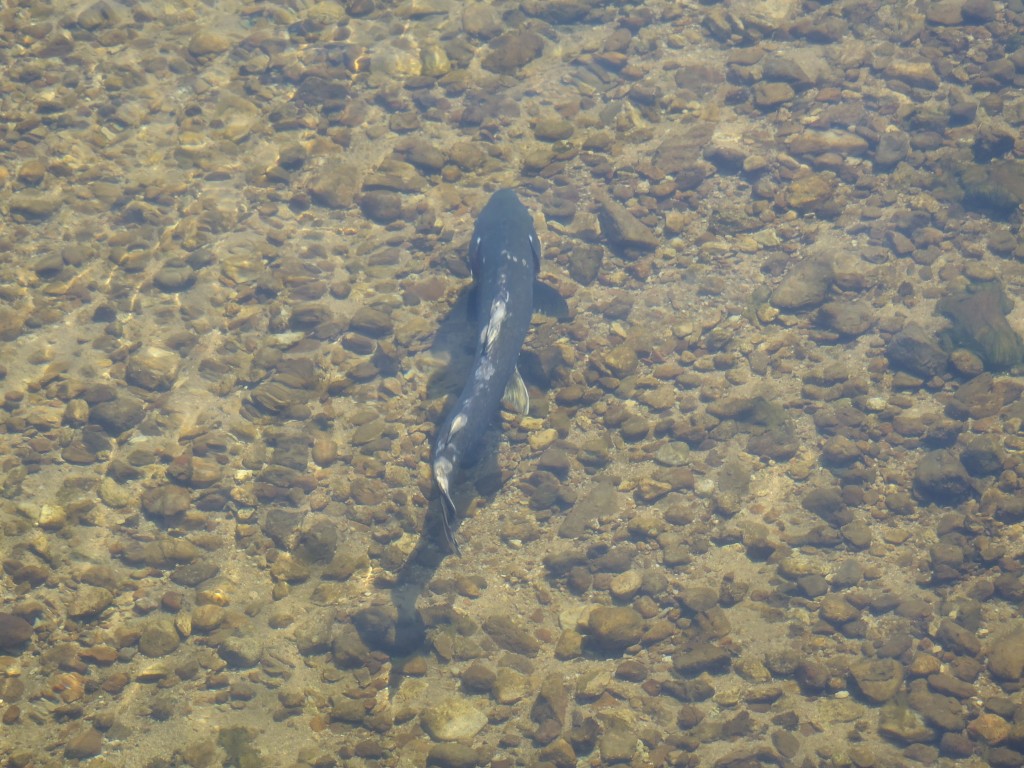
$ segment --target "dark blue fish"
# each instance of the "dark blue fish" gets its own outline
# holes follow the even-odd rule
[[[453,474],[475,452],[503,401],[515,412],[526,414],[529,409],[529,394],[517,367],[519,354],[530,326],[536,293],[546,294],[555,293],[555,298],[545,298],[559,306],[559,313],[568,313],[564,300],[548,286],[537,281],[540,264],[541,248],[530,214],[512,189],[495,192],[477,219],[469,248],[469,261],[474,281],[473,291],[477,328],[476,352],[471,372],[458,400],[438,429],[433,454],[433,474],[442,498],[444,536],[453,552],[460,552],[452,530],[456,512],[450,489]]]

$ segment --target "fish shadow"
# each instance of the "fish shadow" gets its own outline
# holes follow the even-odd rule
[[[397,691],[404,660],[428,650],[427,624],[417,604],[444,559],[452,553],[444,537],[443,508],[439,495],[433,493],[425,514],[421,534],[415,547],[388,585],[390,603],[376,603],[354,614],[353,623],[364,645],[371,651],[383,651],[392,658],[391,695]],[[438,413],[443,414],[458,397],[471,371],[475,354],[476,337],[471,286],[461,291],[452,307],[442,319],[430,349],[436,357],[447,360],[429,379],[427,385],[427,401],[445,399]],[[460,480],[452,486],[452,498],[459,513],[451,523],[455,534],[462,519],[461,513],[476,498],[492,496],[500,486],[498,455],[501,437],[500,418],[496,415],[485,435],[475,461],[460,469]]]
[[[427,622],[417,604],[444,559],[453,553],[444,536],[444,509],[439,494],[432,494],[424,518],[422,532],[416,545],[389,585],[390,604],[377,603],[352,616],[355,627],[367,649],[386,652],[392,658],[390,695],[394,696],[403,677],[404,661],[428,650]],[[470,285],[461,290],[451,308],[442,318],[430,349],[436,357],[447,361],[428,380],[426,391],[428,401],[444,400],[436,418],[438,422],[459,396],[471,372],[476,352],[478,322],[474,286]],[[457,534],[465,509],[476,499],[491,499],[503,485],[499,459],[502,431],[500,414],[496,413],[486,431],[473,461],[460,467],[459,478],[450,491],[458,514],[451,524],[453,534]],[[538,282],[535,286],[535,310],[561,320],[571,317],[567,303],[553,286]],[[430,626],[444,622],[451,609],[430,607]]]

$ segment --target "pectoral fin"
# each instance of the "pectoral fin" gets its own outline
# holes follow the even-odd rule
[[[533,310],[560,320],[569,319],[570,311],[566,301],[556,289],[549,284],[536,280],[533,286]]]
[[[505,388],[502,402],[508,409],[513,411],[522,415],[527,415],[529,411],[530,402],[527,388],[517,367],[513,373]]]

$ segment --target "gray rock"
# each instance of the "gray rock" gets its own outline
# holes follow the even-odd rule
[[[654,250],[659,244],[659,238],[622,205],[607,195],[602,195],[598,201],[600,205],[599,218],[603,233],[612,244],[619,247],[644,251]]]
[[[546,676],[540,690],[530,710],[530,719],[539,725],[552,721],[557,725],[559,731],[565,724],[569,709],[569,697],[565,682],[560,674],[555,673]]]
[[[9,209],[11,213],[38,219],[45,218],[53,214],[63,204],[63,195],[59,189],[48,191],[29,190],[16,192],[9,196]]]
[[[313,169],[309,178],[307,187],[312,200],[319,205],[333,209],[346,209],[354,203],[356,193],[362,187],[362,175],[358,167],[331,156],[319,162]]]
[[[842,467],[848,466],[862,457],[862,452],[859,446],[855,442],[844,435],[833,435],[827,439],[822,448],[822,460],[827,466]]]
[[[988,645],[988,657],[987,662],[990,673],[999,680],[1012,682],[1019,681],[1024,677],[1024,627],[1018,626],[993,638]]]
[[[673,669],[679,674],[686,676],[696,676],[703,672],[710,672],[721,671],[729,667],[731,660],[729,653],[723,649],[709,643],[699,643],[688,649],[679,651],[672,655]]]
[[[191,498],[189,493],[186,489],[173,485],[161,485],[144,492],[141,499],[141,506],[143,513],[150,517],[165,519],[183,514],[191,506]]]
[[[895,700],[884,705],[879,713],[878,729],[881,734],[892,738],[901,743],[927,743],[933,741],[936,735],[934,730],[926,724],[923,715],[909,707],[906,703]]]
[[[154,284],[163,291],[172,292],[182,291],[190,287],[195,282],[196,276],[195,270],[185,262],[179,259],[169,259],[161,268],[154,277]]]
[[[844,597],[839,594],[830,594],[823,597],[820,604],[820,615],[822,619],[837,627],[860,618],[861,612]]]
[[[91,727],[86,727],[75,732],[65,743],[64,752],[65,758],[73,760],[82,760],[100,755],[102,748],[103,737],[99,731]]]
[[[540,648],[540,644],[526,626],[523,618],[499,614],[488,617],[483,623],[483,629],[494,642],[504,649],[524,655],[531,656],[536,655]]]
[[[917,680],[910,684],[911,690],[908,700],[911,707],[923,716],[926,722],[943,730],[957,732],[962,730],[965,726],[965,720],[962,710],[962,706],[956,698],[931,692],[924,681]]]
[[[350,328],[374,338],[380,338],[389,336],[393,333],[394,327],[392,319],[387,313],[372,307],[365,306],[358,309],[351,319]]]
[[[980,652],[981,646],[980,642],[974,633],[958,624],[950,618],[942,618],[936,633],[936,638],[941,643],[948,646],[954,651],[976,657]]]
[[[626,764],[631,762],[637,750],[638,742],[637,732],[616,717],[608,723],[598,740],[598,747],[603,765]]]
[[[174,352],[154,346],[147,346],[141,348],[130,357],[127,368],[126,377],[130,383],[148,390],[165,390],[170,388],[174,383],[179,370],[181,359],[179,355]]]
[[[67,609],[68,616],[74,619],[79,620],[97,616],[109,607],[113,600],[113,595],[110,590],[97,586],[83,586],[78,588],[69,602]]]
[[[466,698],[459,697],[449,699],[441,703],[427,708],[423,713],[420,720],[422,727],[435,741],[465,741],[473,738],[488,723],[487,716]]]
[[[948,355],[938,344],[929,332],[917,324],[908,323],[903,330],[892,337],[886,348],[886,354],[890,364],[895,369],[905,371],[921,377],[929,378],[945,370],[948,360]]]
[[[910,138],[906,132],[900,130],[884,131],[879,138],[874,155],[875,166],[880,169],[890,169],[908,156],[910,149]]]
[[[959,168],[959,178],[963,193],[963,202],[970,207],[999,217],[1012,215],[1024,201],[1024,160],[999,160],[982,164],[972,162],[966,163]]]
[[[840,130],[825,130],[807,129],[788,140],[789,148],[792,153],[798,155],[819,155],[827,153],[832,153],[845,156],[852,155],[860,155],[865,154],[869,146],[866,140],[856,134]]]
[[[598,482],[586,493],[579,497],[567,513],[558,530],[559,536],[566,538],[579,538],[586,532],[589,522],[597,518],[614,516],[618,507],[618,499],[616,489],[612,484],[605,482]]]
[[[219,566],[212,560],[202,560],[190,563],[177,568],[170,576],[170,581],[183,586],[194,587],[207,580],[216,576],[219,571]]]
[[[598,276],[604,259],[604,250],[600,245],[592,244],[583,244],[573,249],[569,257],[569,268],[570,276],[577,282],[583,285],[590,285]]]
[[[996,7],[993,0],[965,0],[962,7],[962,16],[964,21],[971,24],[985,24],[994,20],[996,16]]]
[[[996,378],[990,373],[984,373],[975,377],[958,388],[948,408],[949,416],[961,419],[969,418],[978,419],[995,415],[1005,406],[1016,401],[1021,395],[1024,388],[1019,382],[1009,378]]]
[[[439,743],[433,745],[428,754],[426,764],[430,766],[437,766],[437,768],[473,768],[489,764],[489,759],[478,750],[468,745],[457,743]]]
[[[491,50],[484,58],[481,63],[482,68],[490,72],[501,74],[512,74],[527,64],[538,58],[542,55],[544,46],[543,38],[534,31],[523,29],[518,29],[503,34],[491,41],[490,46]]]
[[[845,204],[844,198],[835,194],[839,188],[837,178],[832,171],[822,173],[806,173],[793,180],[783,191],[782,203],[800,213],[812,213],[825,218],[833,218],[841,212]]]
[[[862,334],[869,330],[874,323],[874,314],[869,305],[864,302],[833,301],[825,304],[818,311],[818,323],[822,326],[845,338],[853,338]]]
[[[849,670],[851,678],[863,695],[874,703],[883,703],[893,698],[900,689],[904,678],[904,670],[902,664],[893,659],[864,659],[851,664]]]
[[[936,309],[951,320],[954,339],[979,355],[989,370],[1006,370],[1020,363],[1024,358],[1024,341],[1006,319],[1006,315],[1014,305],[1006,295],[1000,281],[990,281],[974,287],[967,292],[942,299],[937,305]]]
[[[29,640],[33,633],[33,627],[28,621],[16,615],[8,613],[0,613],[0,649],[7,650],[13,650]]]
[[[843,589],[856,586],[864,577],[864,570],[856,560],[843,560],[843,562],[833,575],[833,584],[838,589]],[[846,531],[845,526],[843,532],[846,539]]]
[[[719,601],[719,594],[718,590],[708,587],[702,586],[690,586],[682,588],[679,597],[680,602],[692,613],[701,613],[706,612],[717,605]]]
[[[312,610],[295,628],[295,642],[300,653],[307,655],[321,653],[330,650],[335,611],[329,608]]]
[[[161,657],[171,653],[179,646],[180,638],[173,621],[170,617],[158,616],[146,622],[140,635],[139,642],[139,650],[143,655],[153,658]]]
[[[969,442],[960,455],[960,461],[970,474],[976,477],[996,475],[1002,471],[1005,459],[1006,453],[998,439],[991,435],[982,435],[974,438]]]
[[[705,179],[713,167],[701,160],[702,156],[714,134],[714,127],[709,121],[693,121],[677,125],[670,129],[666,137],[654,152],[654,165],[662,171],[675,177],[677,185],[682,189],[693,189]]]
[[[840,490],[835,487],[818,487],[809,491],[802,499],[802,506],[807,510],[817,515],[834,527],[840,527],[849,523],[853,520],[853,514],[844,502]]]
[[[263,652],[262,643],[255,637],[232,636],[226,639],[218,649],[218,654],[230,666],[240,668],[251,668],[259,662]]]
[[[760,109],[774,109],[795,98],[796,92],[792,86],[784,82],[757,82],[753,90],[753,103]]]
[[[817,81],[817,73],[813,70],[822,68],[827,69],[827,61],[816,62],[817,66],[809,66],[795,58],[796,54],[790,51],[773,53],[764,57],[762,64],[762,73],[765,80],[788,82],[797,87],[806,88],[815,85]]]
[[[360,198],[359,205],[366,217],[381,224],[387,224],[397,220],[402,216],[402,199],[399,193],[386,190],[372,190],[367,192]]]
[[[894,57],[885,68],[884,72],[887,77],[901,81],[910,86],[918,88],[936,89],[941,82],[933,64],[930,60],[922,58],[914,58]]]
[[[965,0],[937,0],[939,1],[929,3],[926,10],[925,17],[928,22],[935,25],[944,26],[957,26],[962,23],[963,18],[962,13]]]
[[[295,556],[302,561],[308,563],[329,563],[336,554],[338,541],[338,527],[333,523],[326,520],[315,521],[307,530],[300,531],[294,552]]]
[[[188,51],[192,56],[199,58],[225,52],[231,47],[231,40],[223,33],[215,29],[203,28],[198,31],[189,42]]]
[[[90,422],[98,425],[111,435],[117,437],[137,425],[142,419],[144,415],[144,408],[142,403],[134,397],[126,396],[120,396],[113,400],[99,403],[90,407],[89,418]]]
[[[534,126],[534,135],[540,141],[553,142],[566,140],[571,137],[574,131],[574,127],[571,122],[560,117],[549,116],[539,119]]]
[[[968,474],[955,454],[948,450],[939,450],[927,453],[918,464],[913,477],[913,486],[916,493],[925,500],[946,505],[957,504],[971,495],[973,490]]]
[[[473,2],[465,4],[462,14],[462,27],[468,36],[485,39],[489,39],[499,34],[504,28],[501,17],[495,9],[485,2]]]
[[[799,311],[811,309],[821,305],[825,300],[833,278],[831,259],[819,257],[801,262],[788,272],[778,287],[773,292],[770,302],[776,308],[788,311]]]
[[[413,138],[402,146],[402,150],[407,161],[413,166],[429,173],[436,173],[442,170],[446,161],[446,155],[431,142],[425,139]]]

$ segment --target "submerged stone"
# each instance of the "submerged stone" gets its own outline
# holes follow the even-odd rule
[[[425,710],[421,717],[421,724],[426,732],[436,741],[461,741],[471,739],[487,724],[487,717],[466,698],[453,698]]]
[[[951,333],[954,341],[977,353],[988,370],[1006,370],[1024,361],[1024,342],[1006,319],[1006,313],[1012,309],[1012,303],[1006,295],[999,280],[982,284],[957,296],[947,297],[938,302],[937,310],[952,321]]]

